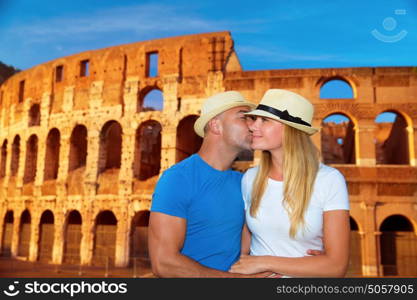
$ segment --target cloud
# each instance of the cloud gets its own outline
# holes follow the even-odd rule
[[[144,4],[142,5],[127,6],[108,9],[103,9],[87,14],[72,15],[67,17],[51,18],[29,24],[19,25],[10,29],[10,33],[24,37],[32,42],[52,41],[63,38],[68,38],[79,37],[121,32],[132,33],[139,37],[165,36],[169,34],[184,34],[200,32],[230,30],[230,27],[234,27],[239,31],[253,32],[251,24],[264,22],[260,20],[231,21],[227,20],[213,20],[199,16],[188,9],[179,5],[174,6],[159,4]]]
[[[246,19],[231,17],[217,18],[211,14],[207,14],[208,9],[200,7],[196,4],[160,4],[156,3],[128,5],[123,6],[123,1],[121,6],[109,8],[100,7],[93,10],[79,10],[62,15],[18,20],[8,23],[4,22],[0,28],[0,55],[2,59],[18,66],[23,69],[55,58],[88,50],[103,48],[114,45],[161,38],[180,35],[229,30],[238,33],[246,33],[253,34],[258,29],[256,25],[267,22],[257,18]]]

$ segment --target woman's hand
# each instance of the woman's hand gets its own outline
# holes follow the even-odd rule
[[[229,271],[233,273],[249,274],[260,273],[266,271],[268,271],[263,262],[264,262],[264,258],[263,256],[259,256],[241,255],[239,261],[234,264]]]

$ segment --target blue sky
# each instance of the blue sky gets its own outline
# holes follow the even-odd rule
[[[266,1],[175,1],[89,0],[56,1],[44,0],[0,0],[0,60],[23,70],[56,58],[89,50],[127,43],[179,35],[226,30],[231,31],[239,58],[244,70],[378,66],[417,66],[417,0],[377,1],[354,0],[348,1],[301,0],[297,1],[284,0]]]

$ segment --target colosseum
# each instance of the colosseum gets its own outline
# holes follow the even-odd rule
[[[313,126],[321,128],[321,133],[314,136],[314,141],[322,152],[323,161],[339,169],[347,179],[351,205],[351,258],[348,276],[417,276],[417,67],[375,67],[244,71],[241,67],[230,32],[216,32],[153,40],[85,52],[51,61],[13,75],[0,86],[0,141],[1,145],[0,174],[0,247],[3,256],[32,261],[40,261],[56,264],[129,266],[136,257],[147,257],[147,228],[152,191],[160,173],[198,150],[202,140],[192,131],[202,103],[208,96],[221,91],[238,90],[253,102],[258,102],[268,88],[281,88],[297,92],[311,100],[316,110]],[[342,81],[351,92],[349,97],[323,96],[321,92],[335,81]],[[242,171],[257,163],[259,153],[244,153],[236,161],[233,168]],[[378,116],[388,113],[396,117],[389,122],[378,122]],[[330,121],[332,116],[338,116],[341,122]]]

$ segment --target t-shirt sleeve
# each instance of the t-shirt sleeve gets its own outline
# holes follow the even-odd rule
[[[248,209],[250,205],[251,195],[251,191],[249,183],[249,177],[250,177],[247,170],[242,178],[241,185],[242,196],[243,198],[245,210],[247,210]]]
[[[337,169],[332,172],[327,176],[325,184],[327,186],[328,190],[327,196],[325,200],[324,207],[323,211],[338,210],[349,210],[349,199],[347,187],[345,179],[343,175]]]
[[[187,210],[190,197],[190,185],[187,181],[184,175],[177,171],[169,170],[164,172],[158,181],[153,194],[151,208],[151,212],[158,212],[187,219]]]

